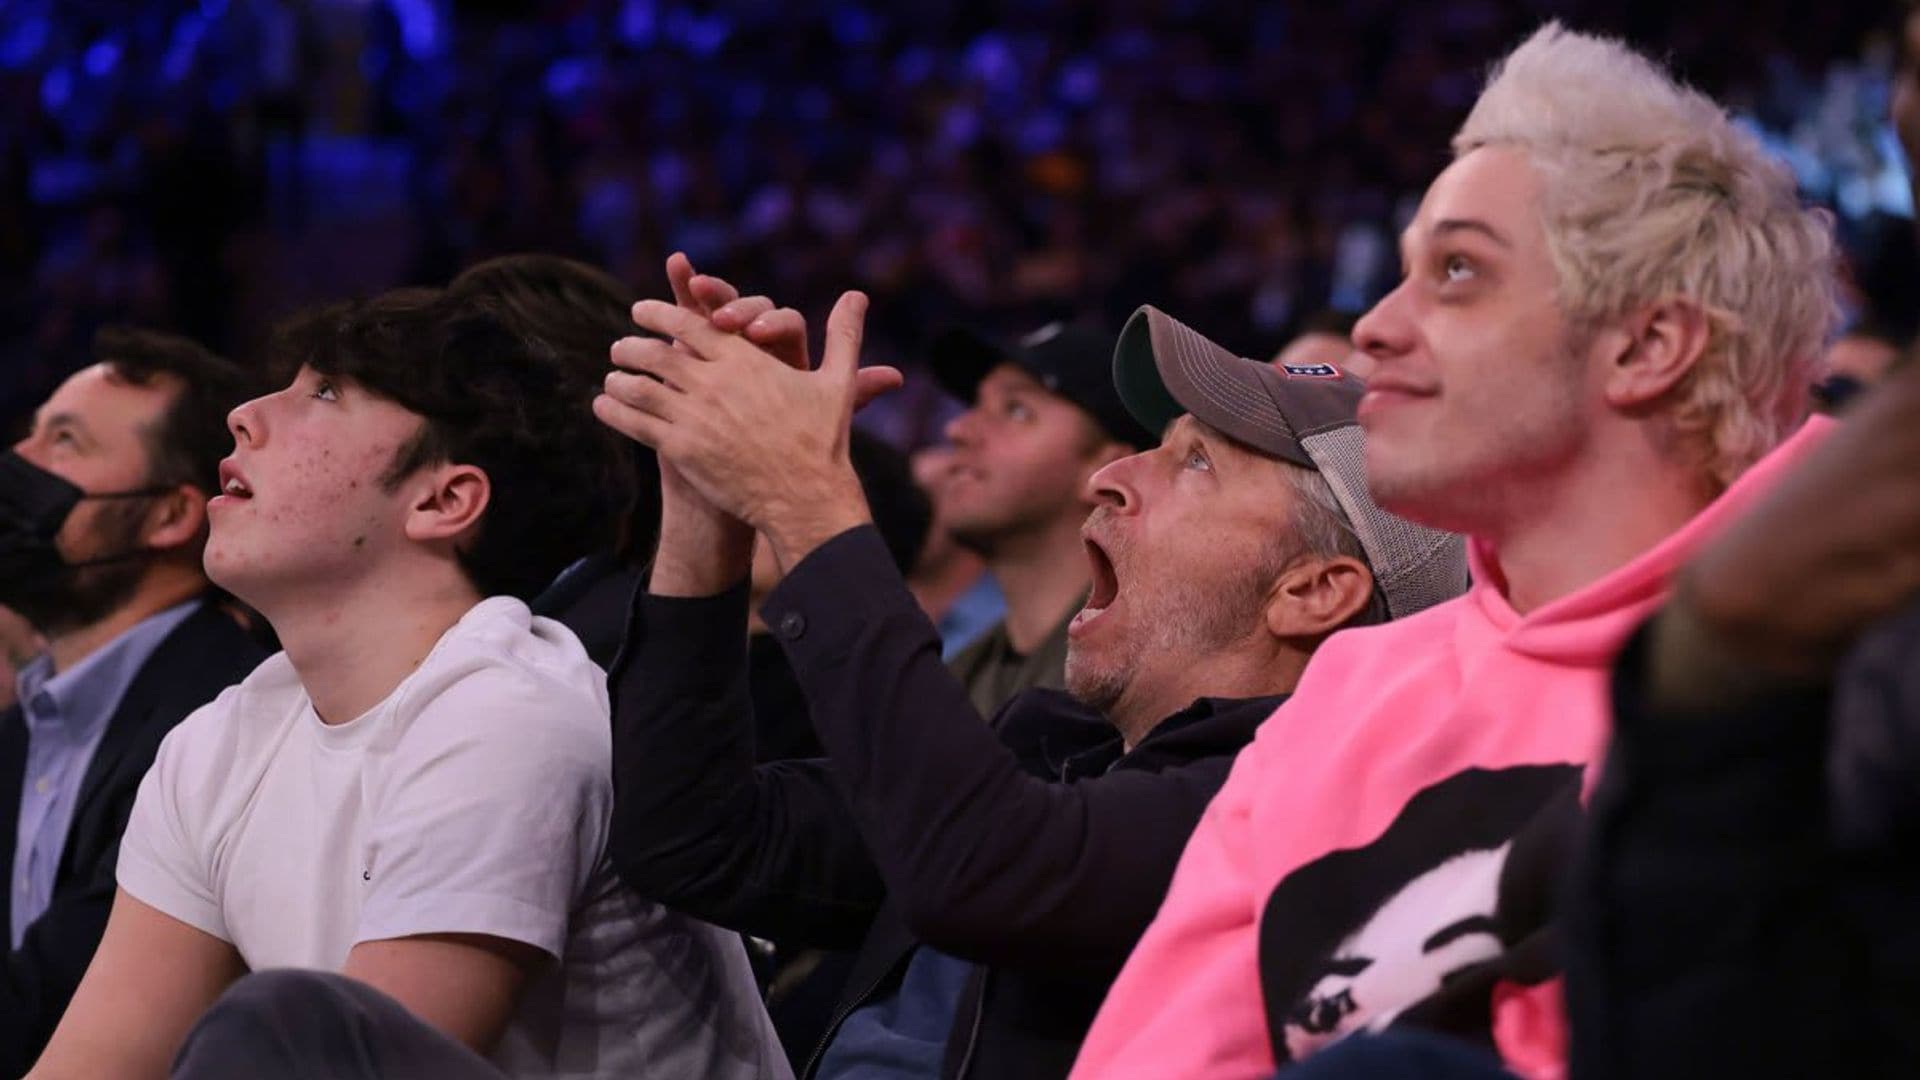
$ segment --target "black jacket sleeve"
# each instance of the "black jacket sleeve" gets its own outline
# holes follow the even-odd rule
[[[636,596],[627,643],[609,678],[613,707],[614,808],[609,852],[620,876],[642,894],[716,924],[778,940],[837,948],[857,944],[881,901],[881,885],[829,766],[823,761],[793,761],[755,767],[751,706],[746,683],[746,589],[743,585],[717,597],[690,599]]]
[[[1619,660],[1613,680],[1615,731],[1591,805],[1592,826],[1570,902],[1569,1006],[1573,1027],[1573,1075],[1579,1080],[1615,1078],[1869,1076],[1857,1054],[1863,1003],[1851,991],[1867,952],[1842,901],[1848,873],[1829,842],[1826,777],[1829,696],[1826,688],[1776,686],[1758,675],[1704,705],[1681,709],[1656,699],[1650,675],[1655,632],[1643,627]]]
[[[762,616],[780,638],[811,706],[813,720],[889,891],[914,933],[934,948],[977,962],[1104,980],[1114,976],[1159,907],[1186,842],[1229,767],[1225,756],[1162,772],[1123,769],[1077,783],[1055,783],[1028,773],[971,704],[965,689],[941,663],[938,636],[898,576],[875,529],[865,526],[836,536],[797,565],[763,605]]]

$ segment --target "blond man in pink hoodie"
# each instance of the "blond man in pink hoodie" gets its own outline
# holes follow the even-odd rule
[[[1475,585],[1467,595],[1395,624],[1337,635],[1317,655],[1296,692],[1243,752],[1186,850],[1165,904],[1107,998],[1075,1068],[1075,1078],[1263,1077],[1350,1034],[1400,1023],[1443,1028],[1498,1047],[1510,1069],[1532,1077],[1563,1073],[1554,966],[1538,905],[1565,849],[1552,822],[1571,816],[1606,729],[1608,664],[1630,631],[1662,602],[1674,569],[1826,432],[1824,421],[1801,429],[1823,345],[1835,321],[1831,225],[1798,203],[1791,178],[1715,106],[1621,45],[1548,25],[1512,53],[1491,78],[1402,240],[1404,281],[1355,327],[1354,343],[1376,366],[1361,408],[1369,486],[1381,506],[1421,523],[1470,535]]]

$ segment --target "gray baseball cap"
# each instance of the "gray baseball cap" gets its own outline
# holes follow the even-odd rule
[[[1150,431],[1161,432],[1176,418],[1186,413],[1256,451],[1320,473],[1326,479],[1364,552],[1391,617],[1400,618],[1463,593],[1469,581],[1464,538],[1410,522],[1378,507],[1366,485],[1364,435],[1355,415],[1365,384],[1331,364],[1280,366],[1238,357],[1150,304],[1137,309],[1121,331],[1114,357],[1114,384],[1130,413]]]

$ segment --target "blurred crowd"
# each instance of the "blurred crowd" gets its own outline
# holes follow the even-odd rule
[[[0,4],[0,373],[0,413],[14,414],[76,363],[94,326],[113,317],[179,329],[237,355],[252,355],[272,320],[314,299],[437,280],[480,258],[524,249],[566,253],[645,285],[674,249],[815,311],[846,283],[876,296],[873,356],[911,362],[935,325],[965,320],[1005,331],[1072,314],[1115,322],[1148,294],[1245,353],[1263,355],[1327,309],[1358,314],[1398,273],[1392,242],[1492,58],[1545,15],[1655,43],[1683,75],[1727,102],[1794,162],[1808,196],[1841,208],[1844,237],[1864,261],[1910,274],[1906,232],[1885,223],[1907,195],[1884,118],[1891,50],[1880,5],[1471,0],[1443,4],[1203,2],[820,4],[587,0],[548,4],[435,0],[206,0],[198,3],[8,0]],[[915,443],[929,437],[931,402],[908,397],[882,425]]]

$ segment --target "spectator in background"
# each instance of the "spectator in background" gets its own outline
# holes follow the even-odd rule
[[[1906,0],[1898,29],[1897,66],[1893,74],[1890,110],[1895,132],[1904,152],[1908,169],[1908,178],[1914,194],[1914,205],[1920,208],[1920,7],[1911,0]]]
[[[1863,390],[1876,384],[1901,361],[1908,345],[1896,339],[1890,331],[1870,322],[1856,325],[1840,336],[1827,350],[1822,378],[1813,386],[1815,401],[1825,412],[1836,412],[1844,408]]]
[[[954,451],[944,482],[942,509],[950,536],[981,556],[1006,598],[1006,617],[949,661],[980,715],[991,716],[1021,689],[1062,687],[1069,623],[1086,598],[1089,580],[1080,530],[1091,504],[1088,480],[1103,466],[1151,443],[1152,438],[1130,417],[1114,391],[1111,378],[1112,338],[1091,328],[1050,324],[1005,347],[965,330],[950,331],[935,339],[928,356],[943,387],[972,406],[947,426]]]
[[[102,945],[35,1076],[156,1075],[175,1059],[175,1076],[425,1076],[414,1046],[382,1044],[380,1031],[413,1029],[485,1075],[627,1077],[649,1069],[702,1078],[781,1076],[783,1063],[736,937],[648,904],[619,887],[604,855],[610,792],[605,678],[565,626],[532,616],[523,601],[604,540],[600,484],[617,459],[591,417],[565,392],[567,365],[484,302],[446,291],[408,290],[312,312],[285,329],[275,355],[297,371],[287,388],[235,408],[223,492],[209,507],[208,575],[265,614],[287,648],[175,729],[143,783],[120,854],[119,891]]]
[[[547,254],[522,254],[494,258],[465,269],[448,284],[451,295],[489,300],[518,331],[547,343],[563,362],[566,377],[554,391],[588,408],[610,366],[607,353],[613,342],[631,333],[632,291],[604,271],[571,259]],[[572,629],[596,664],[606,669],[619,649],[629,603],[658,531],[658,466],[653,452],[626,439],[604,456],[611,467],[596,486],[600,505],[594,512],[591,535],[605,540],[565,569],[530,605],[535,614],[553,618]]]
[[[688,310],[643,302],[635,320],[681,344],[631,340],[615,351],[615,362],[640,373],[612,377],[596,411],[617,428],[653,442],[684,481],[667,495],[660,558],[635,614],[638,648],[616,672],[616,850],[621,871],[644,891],[733,926],[862,947],[859,962],[807,1075],[1057,1077],[1065,1071],[1104,987],[1159,902],[1179,847],[1229,763],[1327,637],[1344,626],[1410,613],[1463,587],[1464,561],[1458,538],[1391,520],[1367,500],[1358,458],[1343,453],[1361,387],[1354,379],[1287,378],[1265,365],[1231,356],[1150,307],[1120,337],[1116,380],[1139,424],[1166,431],[1159,448],[1110,462],[1088,481],[1098,504],[1082,533],[1092,592],[1074,621],[1066,664],[1069,691],[1026,690],[985,724],[964,684],[941,663],[931,625],[884,558],[840,444],[852,410],[864,298],[848,293],[828,325],[828,357],[817,372],[797,373]],[[759,529],[788,573],[762,606],[804,689],[828,759],[752,768],[741,654],[730,632],[750,598],[742,584],[751,529]]]
[[[111,327],[95,335],[95,363],[67,379],[38,410],[30,433],[0,460],[0,604],[7,605],[4,670],[17,664],[17,703],[0,711],[0,867],[8,872],[0,906],[8,936],[0,988],[0,1076],[24,1073],[47,1041],[99,943],[113,897],[115,862],[135,792],[163,737],[185,716],[243,677],[265,655],[222,608],[200,562],[207,535],[206,501],[219,490],[218,461],[232,446],[225,427],[226,412],[249,396],[249,381],[238,367],[182,337]]]
[[[1470,534],[1474,585],[1467,596],[1408,621],[1339,635],[1317,654],[1296,692],[1243,755],[1186,850],[1166,903],[1107,998],[1074,1073],[1083,1078],[1262,1076],[1355,1031],[1400,1020],[1454,1027],[1534,1076],[1565,1068],[1551,957],[1525,952],[1507,925],[1551,909],[1551,894],[1513,895],[1501,885],[1521,849],[1554,857],[1520,841],[1531,822],[1574,797],[1608,723],[1603,680],[1615,651],[1665,594],[1672,570],[1821,438],[1824,420],[1789,441],[1808,411],[1808,388],[1837,314],[1831,223],[1801,205],[1789,176],[1714,105],[1620,44],[1546,25],[1499,65],[1453,142],[1455,160],[1434,181],[1402,240],[1404,281],[1359,322],[1353,339],[1377,364],[1361,407],[1368,488],[1386,509]]]
[[[1308,320],[1301,333],[1281,349],[1271,361],[1283,368],[1307,369],[1330,366],[1354,375],[1364,382],[1371,373],[1373,360],[1365,353],[1354,348],[1351,336],[1356,319],[1343,313],[1328,311]]]
[[[1830,375],[1845,376],[1861,387],[1877,383],[1899,362],[1904,348],[1903,343],[1888,332],[1870,324],[1862,324],[1851,329],[1836,340],[1829,348],[1826,355],[1826,366]]]
[[[951,476],[954,451],[950,445],[928,446],[914,452],[910,461],[916,483],[927,493],[934,513],[926,545],[908,576],[908,585],[940,636],[943,659],[951,659],[1005,617],[1005,600],[979,554],[961,545],[953,536],[943,509]]]
[[[45,650],[45,644],[33,627],[13,611],[0,606],[0,712],[11,709],[17,701],[17,674],[35,657]]]

